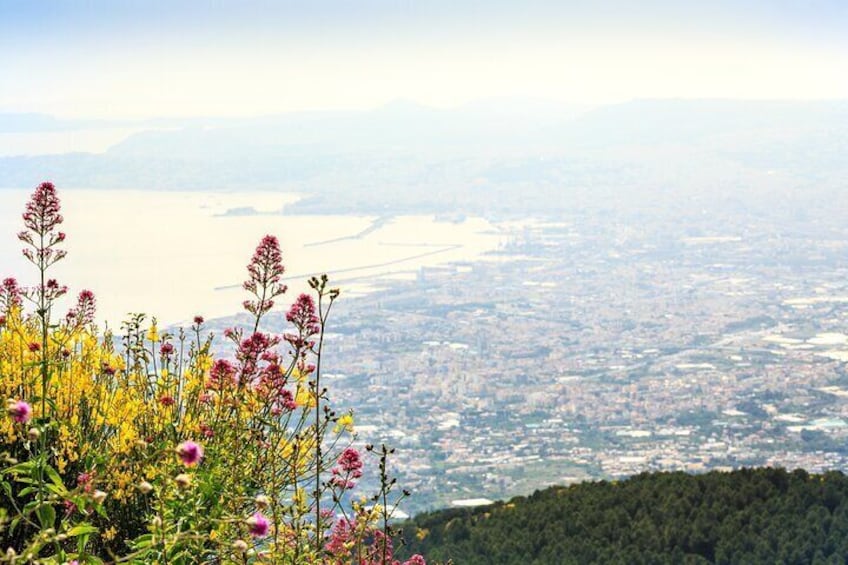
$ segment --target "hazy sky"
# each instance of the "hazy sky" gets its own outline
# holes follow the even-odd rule
[[[0,111],[36,111],[64,116],[127,117],[206,115],[255,115],[307,109],[370,108],[400,97],[435,106],[452,106],[479,98],[509,96],[542,98],[565,102],[604,103],[639,97],[809,98],[848,98],[848,0],[781,0],[501,1],[426,0],[416,1],[334,0],[270,1],[98,0],[0,0]]]

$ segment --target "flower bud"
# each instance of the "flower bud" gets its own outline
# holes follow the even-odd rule
[[[191,484],[191,476],[185,473],[182,473],[177,475],[174,479],[178,487],[183,489],[188,488]]]
[[[137,485],[139,486],[137,487],[142,494],[146,494],[150,493],[153,489],[154,488],[152,484],[147,481],[143,481]]]
[[[102,504],[108,496],[106,492],[99,490],[95,490],[95,491],[92,496],[93,501],[98,504]]]
[[[40,437],[41,433],[39,429],[37,428],[30,428],[27,433],[27,435],[28,439],[32,442],[36,442]]]
[[[248,545],[244,540],[238,539],[233,542],[232,546],[235,551],[239,553],[243,553],[247,551]]]
[[[269,497],[263,494],[255,496],[255,502],[258,508],[263,509],[267,508],[270,505],[271,501]]]

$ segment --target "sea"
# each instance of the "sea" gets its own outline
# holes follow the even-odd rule
[[[240,285],[246,279],[246,267],[259,240],[268,233],[280,239],[289,291],[283,302],[308,289],[306,282],[310,275],[326,273],[347,297],[380,290],[388,280],[417,278],[421,269],[476,260],[504,245],[507,235],[497,226],[480,217],[441,218],[425,215],[386,216],[304,215],[286,211],[302,196],[286,192],[176,192],[172,191],[63,189],[59,186],[68,256],[47,274],[69,287],[69,298],[58,309],[70,307],[72,297],[84,288],[94,291],[98,302],[98,324],[117,330],[130,312],[155,316],[164,325],[184,324],[199,314],[208,319],[236,314],[247,295]],[[16,234],[23,228],[21,214],[32,190],[0,189],[0,278],[16,277],[23,286],[36,284],[38,272],[23,258]]]

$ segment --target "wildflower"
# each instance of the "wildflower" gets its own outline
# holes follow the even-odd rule
[[[200,462],[204,454],[202,446],[190,440],[183,442],[177,446],[176,451],[183,464],[187,466],[193,466]]]
[[[171,406],[175,404],[175,400],[172,396],[165,394],[164,394],[159,397],[159,403],[163,405],[164,406]]]
[[[144,494],[149,494],[153,489],[154,488],[152,484],[147,481],[142,481],[142,482],[138,484],[138,490]]]
[[[347,448],[340,456],[338,460],[339,467],[333,467],[332,472],[333,478],[329,481],[332,485],[341,489],[350,489],[354,487],[355,483],[352,479],[359,479],[362,475],[362,468],[363,464],[359,452],[352,448]]]
[[[257,511],[255,514],[246,520],[250,534],[254,537],[264,537],[268,535],[270,524],[269,520],[264,515]]]
[[[261,509],[267,508],[270,504],[271,501],[269,497],[263,494],[261,494],[256,496],[254,500],[257,506]]]
[[[68,289],[67,285],[60,285],[56,279],[49,279],[45,285],[39,285],[37,288],[37,292],[39,296],[43,296],[45,300],[52,301],[57,299],[67,293]]]
[[[244,540],[238,539],[233,542],[232,546],[235,551],[239,553],[243,553],[247,551],[248,545]]]
[[[26,401],[17,401],[10,399],[7,403],[7,412],[17,423],[25,423],[29,421],[32,415],[32,408]]]
[[[279,342],[279,338],[275,337],[259,332],[255,332],[250,337],[246,338],[240,342],[236,355],[240,365],[241,372],[239,384],[241,385],[252,380],[258,367],[258,361],[261,359],[268,359],[269,350],[276,346]]]
[[[300,334],[308,336],[317,334],[320,330],[320,320],[317,315],[314,301],[310,295],[302,293],[291,306],[286,316],[287,321],[291,323],[298,329]]]
[[[79,325],[88,325],[94,321],[96,310],[96,300],[94,294],[89,290],[84,290],[79,293],[76,308],[69,313],[69,318],[73,313],[73,318]]]
[[[37,428],[30,428],[27,433],[27,438],[28,436],[29,441],[34,442],[38,440],[40,438],[41,434],[40,430]]]
[[[146,336],[147,340],[153,343],[159,342],[159,337],[157,325],[155,319],[148,330]]]
[[[236,369],[230,362],[224,359],[219,359],[214,362],[209,374],[209,380],[206,387],[220,390],[235,384]]]
[[[22,304],[22,293],[15,278],[10,277],[3,280],[2,285],[0,285],[0,308],[6,311],[10,311],[14,308],[19,308]]]
[[[363,464],[358,451],[352,448],[346,448],[339,458],[338,463],[342,470],[352,474],[359,474],[356,476],[361,476],[361,471]]]
[[[26,206],[23,218],[26,228],[37,234],[45,234],[64,221],[60,212],[60,202],[54,185],[50,182],[42,182],[35,190]],[[57,242],[64,240],[64,234],[60,232],[55,237]]]
[[[419,554],[414,554],[409,560],[404,561],[402,565],[426,565],[425,559]]]
[[[339,417],[334,428],[334,432],[337,433],[341,432],[342,430],[353,433],[354,429],[354,420],[352,414],[348,413],[343,415]]]
[[[162,357],[167,358],[171,356],[174,352],[174,347],[171,343],[165,342],[160,347],[160,353]]]
[[[198,326],[202,325],[205,321],[203,316],[198,315],[193,318],[194,325]]]
[[[92,496],[93,501],[97,504],[102,504],[108,496],[107,493],[101,490],[95,490]]]
[[[188,488],[191,484],[191,476],[185,473],[181,473],[176,476],[174,480],[178,487],[183,489]]]
[[[31,352],[36,352],[40,351],[42,345],[36,342],[30,342],[28,345],[28,350]]]
[[[285,270],[282,264],[282,257],[277,238],[271,235],[266,235],[256,249],[250,263],[247,267],[249,275],[248,280],[244,282],[243,287],[254,295],[258,300],[245,300],[243,306],[249,312],[260,317],[273,307],[273,298],[282,294],[287,290],[286,285],[279,283]]]

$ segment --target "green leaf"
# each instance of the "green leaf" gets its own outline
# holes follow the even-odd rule
[[[153,534],[146,534],[139,536],[133,541],[132,546],[137,549],[143,549],[148,547],[152,544],[153,538]]]
[[[18,498],[22,498],[28,495],[37,490],[35,487],[27,487],[23,489],[18,493]]]
[[[53,528],[55,523],[55,519],[56,515],[53,506],[49,504],[44,504],[38,508],[37,513],[39,521],[43,529],[49,528]]]
[[[99,531],[97,527],[87,523],[82,523],[76,525],[66,532],[67,537],[74,537],[79,536],[85,534],[89,534],[96,533]]]
[[[64,484],[62,480],[57,471],[50,466],[45,464],[44,470],[47,475],[54,484],[61,487],[64,487]]]

